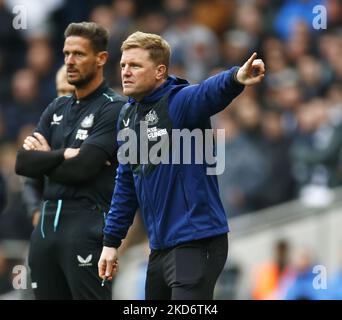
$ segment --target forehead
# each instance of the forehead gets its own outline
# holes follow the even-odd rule
[[[150,58],[150,55],[148,50],[141,48],[129,48],[131,49],[127,49],[122,52],[121,61],[122,62],[128,63],[131,62],[152,62]]]
[[[92,51],[91,43],[89,39],[83,37],[77,36],[70,36],[65,39],[63,51],[68,50],[88,51],[90,50]]]

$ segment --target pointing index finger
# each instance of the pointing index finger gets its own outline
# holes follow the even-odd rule
[[[250,67],[255,59],[256,59],[257,55],[257,54],[255,51],[247,61],[247,66]]]

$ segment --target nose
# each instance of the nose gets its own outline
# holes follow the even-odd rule
[[[66,56],[65,59],[65,63],[66,65],[70,65],[75,64],[74,57],[72,54],[70,54]]]
[[[122,76],[126,76],[126,77],[131,75],[131,71],[129,66],[127,65],[121,69]]]

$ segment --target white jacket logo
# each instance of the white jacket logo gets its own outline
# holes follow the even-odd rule
[[[93,126],[94,120],[94,114],[89,114],[91,115],[86,116],[83,120],[81,124],[81,127],[85,128],[89,128]]]
[[[127,119],[126,122],[123,118],[123,123],[125,127],[128,127],[130,120],[131,119]]]
[[[88,130],[82,129],[78,129],[78,131],[77,131],[75,139],[84,140],[88,137]]]
[[[159,119],[156,112],[152,109],[147,115],[146,113],[145,120],[146,121],[148,122],[148,126],[150,126],[156,124],[159,120]]]
[[[92,258],[92,254],[90,254],[90,256],[89,254],[85,260],[84,258],[79,255],[77,255],[77,259],[79,262],[79,266],[82,267],[88,266],[92,266],[92,261],[91,263]]]
[[[54,114],[53,115],[53,122],[52,120],[51,125],[60,125],[61,120],[63,119],[63,115],[58,116],[56,113]]]

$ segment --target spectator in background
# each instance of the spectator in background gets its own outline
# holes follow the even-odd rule
[[[27,65],[37,76],[39,94],[39,98],[41,101],[41,105],[47,105],[51,101],[51,97],[55,95],[55,77],[56,69],[54,63],[54,56],[53,49],[50,44],[48,38],[31,38],[29,42],[28,50],[26,55]]]
[[[219,61],[219,48],[217,36],[212,30],[205,26],[197,24],[192,17],[191,9],[186,1],[181,1],[182,5],[180,8],[176,8],[173,12],[170,12],[172,19],[172,24],[167,28],[163,34],[163,36],[170,44],[173,49],[173,53],[171,57],[172,62],[180,63],[185,66],[187,75],[191,82],[199,82],[203,80],[211,69],[216,66]]]
[[[139,24],[138,28],[144,30],[149,33],[162,34],[165,30],[167,26],[167,18],[165,14],[163,12],[155,10],[150,10],[152,11],[148,12],[139,19]]]
[[[235,20],[236,18],[235,24],[237,29],[242,31],[247,34],[250,40],[250,44],[249,44],[251,52],[256,51],[260,51],[261,47],[260,46],[264,29],[261,10],[255,5],[251,3],[246,2],[242,2],[236,9],[235,14]]]
[[[3,109],[4,119],[6,125],[5,136],[8,141],[15,141],[20,130],[24,126],[28,124],[34,124],[38,122],[40,115],[43,110],[42,108],[43,102],[40,98],[39,91],[38,78],[35,72],[32,69],[26,68],[17,71],[13,76],[11,85],[12,95],[12,100],[4,105]]]
[[[310,37],[310,33],[309,28],[307,24],[303,22],[296,22],[294,27],[294,31],[291,35],[286,44],[287,57],[288,57],[290,63],[295,63],[300,56],[308,55],[313,41],[313,38]]]
[[[261,151],[265,154],[270,166],[270,171],[261,189],[260,200],[262,207],[267,207],[276,205],[293,199],[295,195],[295,182],[292,175],[291,166],[291,162],[288,156],[291,144],[291,140],[285,134],[282,125],[281,111],[278,109],[270,109],[264,111],[262,122],[262,134]]]
[[[342,42],[341,37],[338,31],[333,32],[328,32],[321,35],[317,41],[318,43],[318,47],[320,58],[324,66],[324,70],[325,74],[329,77],[328,80],[333,81],[341,81],[342,79],[341,71],[340,70],[341,60],[340,58],[342,50],[341,45]]]
[[[67,70],[65,65],[62,65],[56,74],[55,80],[57,95],[59,97],[63,96],[70,95],[75,92],[75,87],[68,82],[67,79]]]
[[[327,24],[328,24],[327,28],[331,30],[331,29],[335,29],[335,30],[340,28],[342,24],[342,8],[341,1],[339,0],[329,0],[324,2],[324,4],[327,10],[328,19],[327,20]]]
[[[280,299],[283,295],[283,290],[285,290],[284,284],[291,280],[292,275],[290,267],[289,247],[289,243],[283,239],[279,239],[274,245],[274,252],[273,261],[267,262],[256,267],[254,274],[253,288],[252,295],[253,299],[260,300],[267,300]]]
[[[22,200],[22,185],[19,178],[14,171],[14,164],[17,148],[15,143],[0,144],[0,179],[3,178],[2,182],[0,181],[0,191],[3,181],[6,184],[7,202],[2,214],[0,214],[0,299],[20,299],[20,291],[13,288],[13,267],[16,265],[23,265],[25,258],[25,251],[27,248],[29,238],[32,231],[32,225],[26,214],[25,206]],[[0,205],[4,205],[4,203],[0,201]]]
[[[296,23],[300,21],[304,22],[307,26],[312,26],[312,21],[314,17],[313,12],[313,8],[317,5],[321,5],[327,2],[323,0],[285,0],[280,8],[274,21],[274,28],[277,33],[281,39],[286,40],[290,38],[294,34],[295,30]]]
[[[19,30],[14,29],[12,24],[14,17],[13,12],[12,14],[13,7],[9,7],[5,5],[6,0],[0,0],[0,102],[2,99],[2,102],[7,101],[10,97],[10,86],[11,84],[8,80],[16,70],[24,67],[25,63],[25,43],[22,38]]]
[[[111,87],[115,88],[119,87],[121,91],[120,73],[119,66],[120,53],[118,49],[123,40],[127,37],[128,34],[136,30],[137,3],[132,0],[114,0],[111,5],[106,5],[96,6],[90,13],[90,20],[104,27],[109,32],[108,51],[109,54],[107,63],[104,69],[104,75]]]
[[[7,204],[0,218],[0,240],[28,240],[32,231],[32,225],[26,214],[26,209],[22,197],[22,185],[19,176],[16,175],[14,169],[17,146],[13,142],[12,144],[4,144],[0,146],[0,173],[3,177],[6,184],[7,194]]]
[[[244,125],[232,111],[232,115],[226,115],[216,126],[223,126],[227,130],[225,148],[226,158],[225,171],[218,178],[221,188],[222,201],[229,216],[235,216],[257,210],[261,208],[260,197],[262,190],[261,188],[265,182],[269,171],[269,165],[265,156],[260,148],[260,145],[255,143],[244,130]],[[259,119],[255,118],[257,114],[255,107],[251,105],[251,109],[244,112],[252,128],[254,124],[259,125]],[[239,99],[236,105],[239,109],[244,108],[249,109],[248,104],[244,105],[244,99]]]
[[[339,157],[342,147],[342,125],[335,126],[330,122],[327,103],[321,99],[314,99],[300,106],[298,114],[299,130],[298,134],[295,138],[291,147],[291,159],[295,178],[297,183],[298,191],[305,203],[310,204],[320,203],[324,205],[331,201],[331,197],[326,193],[327,189],[338,185],[338,175]]]
[[[249,34],[244,31],[238,30],[231,30],[226,32],[224,36],[223,48],[222,53],[222,58],[221,65],[227,65],[232,66],[240,64],[244,61],[249,54],[251,49],[251,38]]]
[[[198,24],[205,25],[219,35],[222,35],[229,26],[232,21],[235,4],[233,1],[218,0],[201,0],[193,2],[193,13],[194,19]]]
[[[324,69],[321,63],[314,57],[310,55],[301,55],[297,60],[297,66],[299,74],[299,82],[301,89],[303,93],[303,99],[307,100],[311,99],[315,97],[324,95],[327,89],[328,81],[328,74]]]
[[[301,248],[297,250],[294,256],[294,260],[292,264],[293,272],[293,276],[289,278],[283,283],[284,287],[283,294],[280,298],[288,300],[319,300],[327,297],[327,292],[322,288],[314,288],[314,280],[317,275],[313,272],[313,268],[315,264],[314,258],[311,250],[305,248]]]

